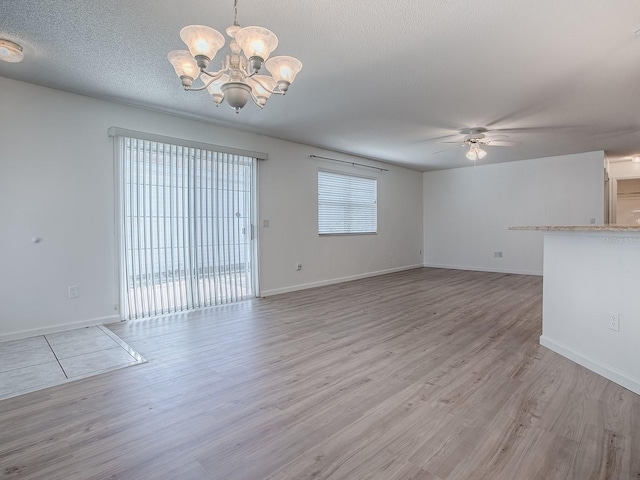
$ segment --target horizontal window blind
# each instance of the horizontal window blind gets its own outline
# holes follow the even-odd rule
[[[377,233],[377,180],[375,179],[319,170],[318,175],[318,224],[319,234],[324,235]]]
[[[127,137],[117,137],[119,169],[121,297],[124,318],[140,318],[231,302],[254,296],[252,232],[255,158],[238,155]]]

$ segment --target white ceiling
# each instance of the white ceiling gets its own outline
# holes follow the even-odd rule
[[[437,139],[476,126],[500,131],[521,144],[515,147],[488,147],[483,164],[605,149],[612,160],[640,151],[640,37],[634,34],[640,27],[640,0],[399,0],[383,2],[378,0],[238,0],[240,25],[261,25],[277,33],[280,42],[275,54],[299,57],[304,66],[286,97],[273,97],[262,111],[250,103],[237,116],[227,105],[216,108],[206,92],[185,92],[165,56],[169,51],[184,48],[178,31],[187,24],[206,24],[222,32],[233,22],[233,0],[1,0],[0,5],[0,35],[23,45],[26,59],[17,65],[0,62],[0,76],[116,101],[148,107],[210,122],[425,170],[468,166],[464,149]],[[444,140],[462,140],[462,134]],[[451,149],[434,155],[449,145]]]

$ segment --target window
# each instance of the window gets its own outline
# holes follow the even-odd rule
[[[255,197],[254,188],[256,158],[241,155],[122,136],[118,136],[120,275],[122,315],[124,319],[145,317],[238,301],[255,295],[255,269],[252,225]]]
[[[359,234],[369,234],[377,232],[377,179],[318,170],[318,226],[320,235]]]

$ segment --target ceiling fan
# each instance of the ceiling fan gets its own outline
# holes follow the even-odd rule
[[[484,158],[488,153],[481,147],[488,146],[515,146],[520,144],[520,142],[510,141],[508,135],[493,133],[482,127],[477,128],[461,129],[459,135],[464,135],[463,140],[453,141],[445,141],[441,143],[456,144],[460,146],[470,148],[466,154],[466,158],[473,161]],[[435,154],[440,153],[448,149],[445,149],[433,153]]]

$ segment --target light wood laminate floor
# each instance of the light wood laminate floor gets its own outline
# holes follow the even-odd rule
[[[149,360],[147,364],[0,401],[0,478],[69,479],[333,479],[435,480],[456,479],[640,479],[640,397],[540,346],[542,278],[537,277],[435,269],[416,270],[225,306],[198,313],[110,325],[113,331]]]

